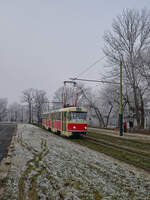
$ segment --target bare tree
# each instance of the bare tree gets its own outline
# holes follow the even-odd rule
[[[101,101],[99,101],[99,99],[94,94],[90,88],[86,88],[82,86],[84,85],[80,86],[79,87],[80,92],[83,96],[82,97],[82,102],[84,98],[84,106],[87,107],[88,110],[91,111],[90,116],[92,112],[93,109],[96,115],[96,119],[97,118],[99,123],[99,127],[105,127],[105,124],[103,115],[101,111]]]
[[[141,58],[142,59],[140,71],[141,75],[146,79],[149,89],[150,87],[150,48],[147,49],[147,50],[143,52],[143,54]]]
[[[41,122],[43,109],[44,109],[44,104],[48,102],[48,97],[47,99],[46,92],[43,90],[35,90],[35,94],[34,103],[36,115],[38,124]]]
[[[0,122],[5,120],[7,115],[7,99],[5,98],[0,98]]]
[[[33,122],[32,121],[32,106],[34,102],[35,94],[35,89],[31,88],[28,89],[23,91],[22,101],[27,103],[28,104],[29,116],[29,123]]]
[[[14,122],[18,121],[22,121],[22,105],[19,104],[15,102],[16,103],[14,103],[10,105],[9,104],[8,111],[8,117],[9,121],[16,121]]]
[[[145,9],[141,10],[140,12],[133,9],[127,9],[123,11],[122,15],[118,16],[113,22],[112,26],[113,32],[107,31],[104,36],[105,43],[104,52],[107,57],[108,63],[112,66],[112,70],[111,74],[117,77],[119,72],[119,68],[120,60],[124,61],[123,62],[124,84],[129,83],[132,89],[134,104],[136,116],[137,123],[140,129],[144,127],[144,103],[143,99],[145,92],[147,89],[147,84],[145,84],[145,79],[141,75],[140,71],[143,66],[143,61],[142,56],[145,51],[150,47],[150,12]]]
[[[53,98],[52,102],[53,100],[53,109],[57,109],[62,108],[63,105],[61,104],[63,104],[62,99],[62,97],[63,87],[61,87],[57,89],[54,94]]]

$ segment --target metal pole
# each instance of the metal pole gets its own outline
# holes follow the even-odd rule
[[[48,103],[48,113],[49,111],[49,101]]]
[[[122,61],[120,61],[120,111],[119,115],[120,121],[120,136],[123,136],[123,114],[122,101]]]
[[[23,107],[23,105],[21,110],[22,112],[22,124],[24,120],[23,111],[24,113]]]

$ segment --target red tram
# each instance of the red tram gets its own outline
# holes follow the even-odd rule
[[[87,123],[86,118],[87,112],[85,108],[77,107],[66,107],[68,108],[63,108],[55,111],[47,112],[49,113],[44,113],[42,119],[42,126],[48,130],[63,135],[70,136],[81,135],[85,135],[87,131]]]

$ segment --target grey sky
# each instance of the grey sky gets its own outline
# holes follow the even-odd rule
[[[57,88],[63,85],[63,81],[78,74],[97,59],[103,55],[102,51],[103,45],[103,35],[105,30],[111,29],[112,19],[122,12],[123,8],[135,8],[140,9],[145,7],[150,9],[150,0],[112,0],[114,1],[106,0],[23,0],[0,0],[0,98],[7,97],[10,103],[16,101],[20,101],[21,92],[25,89],[32,87],[39,89],[44,89],[48,94],[49,98],[51,98]],[[98,78],[103,70],[103,64],[99,63],[96,67],[83,76],[87,78]]]

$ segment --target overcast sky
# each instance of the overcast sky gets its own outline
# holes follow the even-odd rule
[[[55,91],[62,85],[64,80],[68,80],[68,78],[76,76],[97,59],[103,56],[102,49],[104,44],[103,39],[104,31],[111,30],[111,26],[113,18],[120,14],[124,8],[133,8],[140,9],[145,7],[149,9],[150,7],[150,0],[67,0],[0,0],[0,98],[6,97],[10,103],[16,101],[20,101],[21,93],[24,89],[31,88],[42,89],[46,91],[51,100]],[[81,77],[94,79],[99,78],[101,73],[104,71],[102,62],[95,66],[95,68],[89,71]]]

